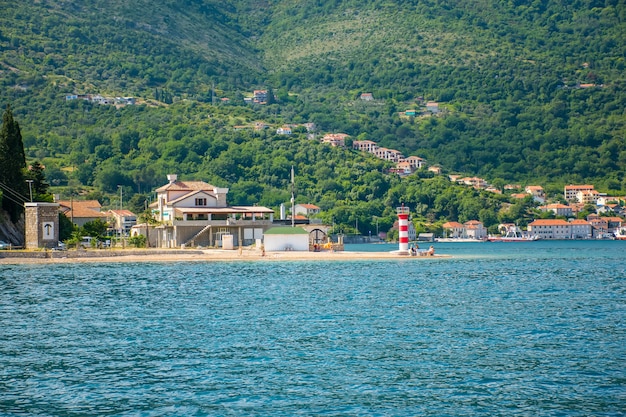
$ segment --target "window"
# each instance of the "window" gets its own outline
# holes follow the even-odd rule
[[[205,198],[196,198],[195,201],[195,205],[198,206],[206,206],[207,204],[207,199]]]

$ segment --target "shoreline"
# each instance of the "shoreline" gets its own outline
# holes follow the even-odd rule
[[[355,251],[315,252],[282,251],[278,252],[267,252],[264,257],[261,251],[247,249],[242,251],[214,249],[202,250],[180,250],[176,249],[166,250],[120,250],[108,251],[104,250],[92,251],[48,251],[0,253],[0,265],[68,263],[153,262],[188,262],[263,261],[308,261],[321,260],[325,261],[384,260],[400,259],[411,260],[419,260],[450,258],[450,255],[418,256],[413,256],[391,252],[359,252]]]

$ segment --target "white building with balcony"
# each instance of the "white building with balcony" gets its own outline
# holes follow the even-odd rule
[[[199,246],[221,247],[225,236],[237,247],[249,245],[262,238],[264,231],[272,226],[274,211],[268,208],[259,206],[228,206],[227,201],[228,188],[215,187],[202,181],[179,181],[176,175],[168,175],[169,183],[157,189],[157,199],[151,206],[154,218],[161,224],[155,228],[158,232],[157,247]]]

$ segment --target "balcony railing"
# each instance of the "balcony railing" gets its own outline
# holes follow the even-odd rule
[[[217,227],[232,226],[268,226],[272,224],[272,221],[268,219],[244,220],[182,220],[178,219],[171,222],[173,226],[196,226],[203,227],[209,225]]]

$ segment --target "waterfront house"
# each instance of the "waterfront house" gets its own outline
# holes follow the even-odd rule
[[[169,183],[157,189],[157,199],[151,206],[155,220],[161,223],[157,228],[158,233],[157,246],[162,247],[194,246],[199,245],[204,246],[221,247],[226,236],[226,240],[236,246],[250,245],[263,237],[263,233],[272,225],[274,211],[268,208],[259,206],[231,206],[227,204],[227,198],[228,188],[219,188],[202,181],[181,181],[173,174],[168,176]]]
[[[137,224],[137,216],[132,212],[128,210],[110,210],[106,213],[108,216],[108,220],[111,228],[115,230],[124,234],[128,234],[133,226]]]
[[[592,227],[594,237],[601,237],[607,235],[609,232],[609,223],[606,217],[594,216],[588,216],[588,220]]]
[[[464,232],[464,225],[458,222],[450,221],[452,222],[447,222],[442,225],[442,227],[444,230],[444,237],[453,238],[460,238],[465,237]]]
[[[591,223],[583,219],[574,219],[569,222],[571,226],[571,239],[587,239],[593,237],[593,231]]]
[[[608,228],[607,229],[608,233],[616,234],[621,228],[625,223],[623,219],[621,217],[613,216],[611,217],[605,217],[606,220],[608,224]]]
[[[543,239],[570,239],[572,235],[572,225],[566,221],[561,219],[538,219],[528,224],[528,229],[531,233],[539,236]]]
[[[487,231],[482,222],[475,220],[470,220],[463,224],[465,232],[464,233],[467,238],[471,238],[479,240],[485,239],[487,236]]]

